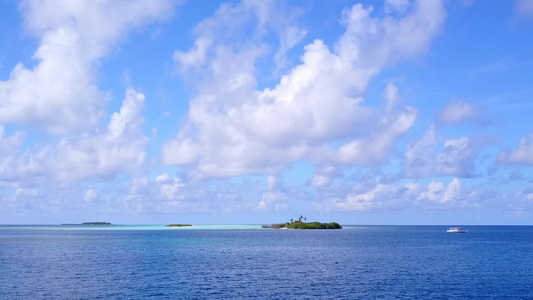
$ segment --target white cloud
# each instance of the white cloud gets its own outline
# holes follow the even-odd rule
[[[0,125],[0,158],[6,158],[6,157],[17,153],[19,148],[22,144],[25,137],[25,133],[21,131],[17,131],[11,136],[7,136],[5,133],[5,127]]]
[[[311,185],[316,186],[325,186],[331,184],[332,178],[333,177],[341,175],[341,172],[340,172],[338,167],[331,165],[327,165],[319,168],[316,171],[310,182]]]
[[[267,179],[267,190],[263,182],[249,181],[238,183],[233,183],[229,180],[220,179],[216,182],[210,181],[201,181],[187,182],[178,177],[173,177],[166,173],[162,173],[153,180],[145,177],[133,178],[123,196],[119,195],[120,201],[126,211],[137,213],[167,213],[190,212],[212,212],[219,213],[252,212],[281,211],[288,209],[289,196],[284,190],[282,183],[272,177]]]
[[[454,178],[447,187],[441,182],[432,181],[428,186],[426,191],[422,192],[417,199],[425,199],[436,202],[441,203],[452,203],[460,199],[461,193],[461,183],[458,178]]]
[[[16,131],[13,135],[9,136],[5,134],[5,128],[2,126],[0,126],[0,183],[2,180],[10,181],[18,179],[15,173],[11,169],[12,165],[12,161],[17,157],[20,149],[24,141],[25,137],[25,133],[21,131]]]
[[[523,163],[528,164],[533,164],[533,133],[531,133],[529,137],[526,136],[521,138],[518,147],[515,151],[509,152],[506,150],[501,152],[497,158],[498,162],[503,163],[510,163],[519,164]]]
[[[469,208],[477,210],[483,208],[483,203],[488,203],[493,200],[494,196],[485,196],[477,192],[470,186],[464,186],[458,178],[453,178],[451,182],[446,185],[443,181],[433,181],[426,185],[415,182],[409,182],[403,185],[393,184],[384,184],[380,183],[376,180],[352,184],[348,189],[337,185],[330,186],[319,191],[313,203],[313,209],[321,211],[383,211],[398,210],[419,209],[423,210]]]
[[[92,188],[91,188],[87,190],[84,197],[84,201],[88,203],[92,202],[98,199],[98,194],[96,190]]]
[[[433,125],[419,141],[409,144],[405,153],[405,166],[404,173],[406,177],[454,176],[467,176],[471,175],[473,170],[475,157],[479,150],[479,146],[472,138],[464,137],[455,139],[445,140],[442,144],[442,149],[439,153],[435,151],[440,143],[437,139],[437,131]]]
[[[179,199],[180,196],[179,193],[181,189],[185,184],[178,178],[170,178],[166,172],[156,177],[156,182],[159,183],[160,191],[160,195],[167,200],[174,200]]]
[[[351,183],[335,184],[328,186],[322,187],[315,196],[315,200],[312,203],[314,210],[323,211],[371,211],[404,209],[413,206],[416,199],[421,192],[421,188],[419,184],[412,182],[402,185],[392,184],[394,183],[386,184],[380,183],[379,180],[359,178],[356,184]]]
[[[408,0],[386,0],[385,3],[385,11],[390,14],[396,13],[401,14],[405,13],[410,5],[410,1]]]
[[[437,173],[445,175],[468,175],[471,173],[473,166],[473,162],[475,150],[471,138],[465,137],[455,139],[445,140],[443,149],[437,156],[436,162],[437,164]]]
[[[461,122],[465,120],[471,119],[475,117],[479,109],[468,103],[461,101],[457,101],[455,102],[451,102],[447,104],[439,114],[439,118],[440,122],[447,124],[456,124]]]
[[[304,47],[301,63],[290,70],[275,87],[258,90],[255,64],[258,58],[266,55],[262,39],[269,23],[267,15],[255,25],[256,30],[249,39],[236,42],[238,34],[231,41],[226,38],[225,31],[239,32],[250,17],[259,14],[256,7],[251,7],[248,2],[234,6],[222,6],[213,17],[202,22],[197,28],[198,40],[209,39],[213,41],[206,56],[204,68],[183,74],[189,78],[200,77],[195,83],[198,90],[197,95],[191,100],[188,120],[175,137],[164,144],[162,151],[163,162],[168,165],[186,165],[190,176],[201,177],[229,176],[264,172],[271,174],[281,171],[289,162],[306,158],[322,165],[339,164],[373,165],[385,161],[396,139],[412,126],[417,114],[413,108],[383,110],[365,105],[362,97],[370,80],[386,66],[422,53],[427,50],[432,39],[438,32],[446,14],[441,1],[416,1],[402,17],[386,16],[382,19],[371,17],[372,9],[357,5],[345,10],[342,18],[346,31],[331,49],[318,39]],[[329,144],[340,139],[347,141],[338,152]],[[196,57],[197,46],[188,53],[179,53]],[[269,6],[272,16],[274,7]],[[388,100],[392,107],[394,101]]]
[[[280,46],[275,56],[275,68],[274,73],[276,74],[282,71],[288,66],[287,52],[303,40],[307,33],[306,29],[302,29],[295,26],[288,26],[280,35]]]
[[[383,196],[388,195],[395,193],[396,187],[389,185],[377,184],[374,188],[366,192],[362,193],[351,193],[342,198],[338,199],[332,199],[328,201],[324,204],[320,206],[329,211],[364,211],[373,209],[377,209],[380,205],[380,201],[384,201]]]
[[[490,203],[494,204],[499,199],[495,199],[502,194],[491,194],[488,190],[483,191],[482,189],[464,185],[456,176],[447,186],[444,182],[433,181],[429,184],[426,189],[422,189],[414,202],[415,206],[421,209],[463,209],[467,208],[477,210],[487,208],[492,208]],[[499,206],[504,206],[508,203],[498,203]]]
[[[33,187],[25,187],[18,183],[14,182],[7,185],[0,181],[4,188],[0,192],[0,212],[7,212],[10,218],[19,214],[23,215],[44,214],[51,218],[49,222],[58,222],[57,219],[74,221],[91,216],[102,218],[111,217],[111,221],[118,218],[125,218],[131,220],[132,215],[139,217],[145,215],[159,215],[157,219],[151,221],[156,223],[164,219],[164,214],[191,213],[205,213],[219,215],[233,213],[258,213],[283,211],[289,208],[289,200],[294,198],[290,191],[285,191],[282,183],[278,179],[245,181],[241,183],[237,183],[224,179],[215,181],[187,182],[178,177],[162,172],[154,178],[132,176],[127,183],[120,179],[104,181],[88,187],[85,183],[75,182],[51,182],[45,185],[37,185]],[[25,222],[29,222],[30,218],[26,216],[21,216]],[[272,186],[265,189],[268,180]]]
[[[32,215],[46,214],[51,222],[57,222],[58,219],[75,221],[80,218],[91,216],[131,219],[132,214],[138,217],[149,215],[158,215],[157,219],[151,221],[156,223],[167,218],[163,215],[174,216],[181,213],[200,213],[220,216],[233,213],[244,213],[248,214],[289,211],[297,198],[311,201],[312,209],[324,213],[329,212],[380,213],[404,211],[406,215],[417,212],[422,214],[426,211],[460,210],[471,216],[483,211],[491,213],[497,212],[502,214],[529,211],[533,202],[533,195],[530,188],[518,193],[505,193],[466,184],[457,178],[447,181],[431,181],[427,185],[419,182],[395,183],[385,183],[371,176],[359,178],[354,182],[335,183],[317,188],[317,193],[310,194],[303,192],[307,187],[285,189],[277,179],[244,181],[240,183],[227,179],[188,182],[167,173],[161,173],[154,179],[143,177],[133,177],[125,187],[123,182],[115,180],[98,183],[98,187],[88,187],[82,183],[54,183],[32,187],[24,187],[16,183],[2,190],[0,201],[0,212],[6,212],[10,220],[31,220]]]
[[[398,87],[392,83],[388,83],[386,87],[384,92],[384,96],[387,102],[386,108],[388,112],[389,111],[393,108],[394,108],[396,104],[399,100],[398,91]]]
[[[386,161],[392,147],[397,138],[406,132],[415,122],[417,116],[417,112],[414,108],[408,107],[400,112],[396,112],[396,115],[383,114],[382,119],[382,124],[376,124],[374,136],[364,139],[355,140],[347,143],[340,147],[337,158],[340,164],[356,165],[363,166],[372,166]]]
[[[7,149],[8,155],[0,159],[0,180],[27,180],[38,178],[45,180],[71,181],[89,179],[101,179],[113,177],[121,172],[132,172],[143,163],[145,154],[145,147],[148,141],[142,132],[143,119],[141,115],[144,103],[144,95],[128,88],[120,112],[113,114],[107,128],[102,128],[93,132],[61,138],[57,144],[36,144],[21,154],[13,152],[13,148],[17,148],[22,141],[22,133],[16,133],[11,137],[0,136],[0,141],[6,140],[5,146],[0,146],[0,150]]]
[[[259,211],[267,211],[271,210],[278,211],[285,211],[288,207],[288,199],[286,193],[279,192],[267,191],[262,194],[262,199],[258,203],[256,210]]]
[[[206,59],[206,53],[209,47],[211,46],[212,42],[209,38],[200,38],[195,41],[193,48],[188,52],[184,52],[176,50],[173,56],[173,60],[178,63],[181,68],[185,69],[192,66],[202,66]]]
[[[517,0],[515,3],[515,10],[519,15],[524,16],[533,15],[533,0]]]
[[[77,1],[42,0],[38,1],[23,1],[20,6],[24,19],[25,28],[31,33],[39,38],[39,46],[33,56],[37,64],[29,70],[20,62],[12,71],[8,80],[0,82],[0,123],[31,125],[55,134],[61,134],[90,129],[99,123],[105,114],[108,98],[108,94],[98,90],[95,70],[98,62],[130,29],[167,16],[171,13],[174,3],[169,0],[149,1],[145,0],[133,1]]]

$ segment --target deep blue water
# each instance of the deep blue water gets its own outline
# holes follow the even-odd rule
[[[447,234],[444,226],[382,226],[346,227],[341,230],[284,230],[231,228],[233,229],[201,228],[196,230],[114,226],[110,228],[91,230],[63,227],[0,226],[0,299],[304,299],[533,299],[533,226],[469,226],[467,234]]]

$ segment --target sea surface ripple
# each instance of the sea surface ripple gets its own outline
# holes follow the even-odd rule
[[[444,226],[346,226],[341,230],[285,230],[263,229],[253,225],[232,227],[200,226],[195,230],[179,228],[170,229],[159,226],[114,226],[106,228],[84,228],[53,226],[0,226],[0,299],[352,299],[533,299],[533,226],[470,226],[467,234],[447,234]]]

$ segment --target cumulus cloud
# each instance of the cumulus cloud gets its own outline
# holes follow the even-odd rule
[[[185,52],[177,50],[174,52],[173,59],[174,61],[179,62],[179,66],[183,69],[186,69],[190,67],[197,66],[202,66],[206,59],[206,53],[209,47],[211,46],[212,42],[209,38],[200,38],[195,41],[193,48],[189,52]]]
[[[123,197],[119,196],[120,202],[129,212],[160,213],[193,212],[211,212],[224,213],[282,211],[287,209],[289,196],[283,187],[283,183],[273,176],[268,176],[266,189],[263,181],[246,181],[238,183],[223,179],[216,181],[198,181],[188,182],[178,177],[171,176],[167,173],[162,173],[153,180],[146,177],[133,178]]]
[[[22,153],[17,153],[22,141],[23,134],[18,132],[8,138],[0,130],[0,141],[5,141],[0,147],[0,151],[7,154],[0,158],[0,180],[14,180],[38,178],[45,180],[70,181],[89,179],[101,179],[113,177],[121,172],[132,172],[143,163],[145,154],[145,147],[148,141],[142,132],[143,119],[142,114],[144,103],[144,95],[132,89],[128,89],[120,111],[113,114],[109,123],[106,128],[101,128],[90,133],[69,136],[61,138],[56,144],[37,144]]]
[[[480,199],[481,195],[469,186],[464,186],[458,178],[453,178],[449,184],[439,181],[433,181],[426,185],[415,182],[411,182],[401,185],[392,183],[388,184],[383,184],[378,181],[366,182],[360,182],[351,186],[348,189],[333,185],[320,191],[313,203],[314,210],[339,211],[370,211],[412,209],[446,209],[463,208],[480,209]]]
[[[259,201],[255,210],[258,211],[267,211],[271,210],[278,211],[285,211],[288,207],[288,198],[286,194],[282,192],[267,191],[262,194],[262,199]]]
[[[382,19],[372,17],[373,8],[356,5],[342,12],[342,23],[347,29],[331,48],[318,39],[305,46],[300,63],[294,67],[272,88],[257,89],[255,62],[266,54],[262,39],[270,21],[267,15],[259,13],[268,8],[271,12],[276,6],[250,6],[248,2],[233,6],[222,6],[213,17],[202,22],[197,28],[198,38],[190,52],[177,52],[177,62],[180,67],[195,62],[197,68],[187,68],[186,77],[200,77],[196,82],[197,94],[190,102],[190,109],[187,121],[173,139],[166,142],[162,149],[162,160],[165,164],[185,166],[192,177],[219,177],[264,172],[274,175],[294,160],[307,159],[319,164],[373,165],[385,161],[396,139],[409,129],[416,119],[417,111],[409,107],[393,109],[394,99],[389,99],[389,109],[367,106],[362,97],[370,80],[386,66],[422,53],[427,50],[433,37],[437,34],[446,14],[441,1],[417,1],[406,6],[401,3],[393,3],[395,15],[386,14]],[[225,31],[239,32],[246,20],[255,15],[264,16],[255,24],[256,30],[252,37],[238,42],[225,38]],[[213,41],[205,52],[197,44],[206,39]],[[332,148],[331,142],[346,140],[339,149]],[[397,15],[400,9],[405,9],[404,13]]]
[[[338,167],[331,165],[326,165],[316,169],[314,176],[310,179],[310,184],[314,186],[325,186],[331,184],[332,179],[333,177],[341,175],[341,172],[340,172]]]
[[[499,213],[506,212],[520,212],[531,209],[533,201],[532,189],[528,188],[516,193],[505,193],[466,184],[457,178],[446,181],[435,180],[425,184],[414,181],[403,183],[388,182],[372,176],[363,176],[355,181],[346,181],[318,187],[316,193],[310,194],[304,192],[305,187],[297,187],[285,188],[278,178],[272,176],[264,180],[247,180],[236,182],[229,179],[219,179],[215,181],[187,181],[164,172],[154,178],[142,177],[132,177],[129,182],[107,181],[91,187],[78,183],[52,183],[46,186],[28,187],[13,185],[9,188],[4,188],[0,200],[0,212],[9,212],[9,217],[27,218],[37,211],[52,217],[51,221],[56,223],[58,217],[75,220],[80,217],[95,216],[122,216],[126,217],[157,214],[161,218],[166,214],[193,213],[216,214],[277,212],[290,210],[290,199],[300,198],[310,200],[313,210],[323,212],[369,212],[406,211],[465,210],[470,212],[497,209]]]
[[[370,189],[363,192],[353,192],[346,194],[342,194],[331,197],[332,196],[324,198],[325,202],[320,202],[316,201],[312,203],[315,210],[336,211],[361,211],[378,210],[384,208],[390,209],[394,205],[390,202],[395,200],[393,195],[404,192],[404,188],[393,185],[376,184],[375,186]]]
[[[288,66],[287,52],[295,46],[306,36],[307,32],[305,29],[302,29],[295,26],[288,26],[280,35],[280,46],[275,56],[275,68],[274,73],[277,74],[281,72],[285,68]]]
[[[2,180],[7,181],[17,180],[18,177],[14,174],[15,170],[11,170],[13,161],[19,156],[19,152],[25,138],[25,133],[21,131],[16,132],[10,136],[6,134],[4,126],[0,126],[0,175],[0,183]]]
[[[29,69],[21,63],[17,64],[6,81],[0,81],[0,123],[29,125],[56,134],[62,134],[90,129],[99,123],[105,114],[109,95],[98,89],[96,67],[99,60],[132,28],[138,27],[150,21],[164,18],[170,14],[175,3],[169,0],[149,1],[145,0],[133,1],[77,1],[42,0],[38,1],[23,1],[20,6],[26,30],[39,39],[39,46],[32,58],[37,64]]]
[[[241,213],[263,213],[283,211],[289,209],[289,199],[295,199],[295,192],[285,189],[282,181],[274,177],[236,182],[229,179],[222,179],[214,181],[200,181],[188,182],[178,176],[163,172],[153,178],[132,175],[126,182],[123,178],[88,184],[84,182],[52,182],[48,184],[25,187],[16,182],[10,183],[0,182],[0,213],[7,212],[8,219],[29,222],[33,214],[44,214],[51,218],[50,222],[57,222],[58,218],[75,221],[80,218],[109,216],[113,219],[122,218],[131,220],[131,216],[159,215],[158,220],[162,220],[165,214],[190,213],[222,214]]]
[[[338,151],[337,158],[340,164],[347,165],[370,166],[378,164],[386,161],[394,142],[414,124],[417,116],[417,112],[414,108],[406,107],[405,109],[394,114],[384,114],[382,117],[382,122],[375,124],[375,132],[373,136],[352,141],[342,145]]]
[[[418,199],[425,199],[436,202],[441,203],[446,203],[453,202],[459,198],[461,190],[461,183],[458,178],[453,178],[452,182],[447,186],[442,182],[433,181],[428,185],[427,190],[423,192],[419,195]]]
[[[509,152],[506,150],[502,151],[498,156],[497,161],[501,163],[520,164],[525,163],[523,164],[528,164],[533,165],[533,133],[531,133],[529,137],[527,136],[521,138],[517,149],[513,151]]]
[[[159,185],[160,195],[166,199],[169,200],[177,199],[180,195],[179,194],[180,190],[185,184],[178,178],[170,178],[166,172],[156,177],[156,181]]]
[[[445,124],[456,124],[466,120],[474,118],[478,112],[478,108],[468,103],[461,101],[454,101],[456,102],[451,102],[447,104],[439,114],[439,121]]]
[[[474,160],[479,150],[480,145],[471,138],[467,137],[446,140],[442,143],[437,140],[437,132],[435,126],[432,126],[419,141],[409,144],[405,153],[405,166],[404,173],[406,177],[454,176],[468,176],[472,175],[474,164]],[[442,149],[437,153],[437,148],[442,144]]]
[[[25,137],[25,133],[21,131],[16,131],[13,135],[9,136],[5,133],[5,127],[0,125],[0,157],[4,159],[8,156],[16,154],[23,141]]]

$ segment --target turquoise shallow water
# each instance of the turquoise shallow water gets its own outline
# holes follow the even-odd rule
[[[261,225],[194,225],[190,227],[165,227],[165,225],[0,225],[0,230],[139,230],[211,230],[234,230],[261,229]]]
[[[533,299],[533,226],[470,226],[468,234],[447,234],[444,226],[347,226],[341,230],[283,230],[261,229],[259,225],[202,225],[191,228],[166,228],[162,226],[115,226],[91,228],[78,228],[67,226],[0,226],[0,299],[286,299],[291,298],[318,299]]]

